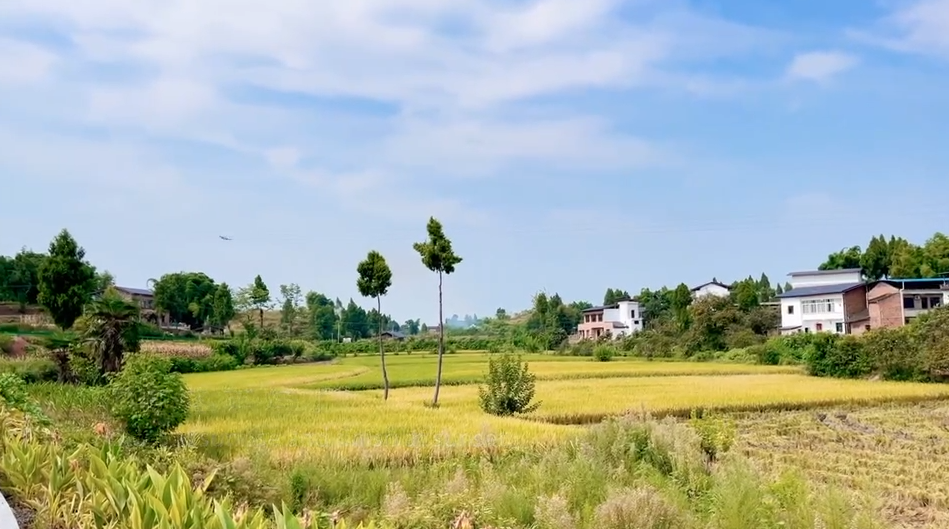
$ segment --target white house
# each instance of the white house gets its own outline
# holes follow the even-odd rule
[[[616,339],[642,330],[644,324],[639,302],[631,300],[625,300],[610,305],[590,308],[583,311],[581,322],[578,327],[578,334],[581,339],[595,339],[607,333]]]
[[[698,298],[711,295],[721,297],[728,297],[733,287],[713,279],[714,280],[690,289],[694,298]]]
[[[801,332],[830,332],[838,334],[849,333],[848,325],[860,311],[866,311],[866,287],[859,269],[824,271],[796,272],[789,274],[792,289],[778,295],[781,306],[781,334],[790,334]]]

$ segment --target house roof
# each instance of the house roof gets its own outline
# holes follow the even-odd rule
[[[713,285],[717,285],[730,290],[733,288],[733,285],[725,284],[718,281],[712,281],[699,285],[691,289],[691,291],[695,291],[700,289],[706,286]]]
[[[612,323],[612,327],[615,328],[627,328],[627,326],[621,322],[617,321],[613,321]]]
[[[153,296],[154,294],[153,290],[127,287],[116,286],[115,289],[130,294],[144,296]]]
[[[864,282],[852,282],[846,283],[813,286],[809,287],[798,287],[778,295],[777,298],[791,298],[806,297],[818,295],[835,294],[840,294],[858,287],[865,286]]]
[[[383,331],[382,335],[389,335],[396,338],[404,338],[405,334],[399,331]]]
[[[814,275],[825,275],[845,273],[849,273],[862,272],[861,268],[851,268],[849,269],[818,270],[810,271],[802,271],[792,272],[787,275],[789,276]]]

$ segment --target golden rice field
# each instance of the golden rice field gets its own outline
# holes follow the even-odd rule
[[[193,412],[181,432],[198,434],[215,449],[233,455],[259,455],[279,462],[344,460],[351,464],[374,461],[413,462],[465,454],[490,453],[515,449],[532,449],[567,439],[583,430],[577,425],[624,412],[686,413],[693,408],[732,410],[795,409],[825,404],[949,398],[949,386],[827,379],[788,373],[786,368],[704,363],[624,361],[601,363],[576,358],[530,357],[532,371],[538,374],[537,397],[542,407],[528,419],[491,417],[478,409],[476,384],[443,386],[438,409],[429,408],[432,387],[405,387],[393,389],[386,403],[380,390],[338,391],[353,386],[352,379],[368,380],[379,373],[367,358],[347,358],[332,364],[312,364],[186,375],[192,393]],[[434,357],[403,356],[389,357],[390,376],[396,384],[434,373]],[[484,355],[454,355],[446,361],[446,379],[462,380],[486,369]]]
[[[152,353],[178,357],[199,358],[209,356],[212,352],[210,346],[197,342],[168,341],[154,340],[146,340],[141,342],[141,351],[147,353]]]
[[[795,469],[811,479],[840,485],[869,494],[879,502],[878,509],[894,528],[940,529],[949,527],[949,402],[930,402],[913,405],[890,405],[871,407],[844,406],[820,411],[774,412],[742,414],[738,419],[738,440],[735,449],[748,456],[766,470],[779,471]]]

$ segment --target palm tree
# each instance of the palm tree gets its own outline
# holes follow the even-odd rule
[[[99,363],[99,369],[102,374],[118,372],[121,368],[125,352],[136,352],[139,348],[139,336],[138,332],[140,311],[138,305],[128,302],[112,289],[108,289],[102,297],[88,306],[87,313],[90,323],[86,333],[86,339],[92,346]]]
[[[57,366],[58,382],[63,383],[74,383],[76,379],[70,365],[70,351],[76,341],[74,335],[62,332],[59,332],[47,337],[44,341],[44,346],[50,351],[51,355]]]

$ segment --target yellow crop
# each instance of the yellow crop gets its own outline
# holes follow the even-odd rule
[[[143,341],[141,344],[141,352],[154,353],[169,356],[193,358],[202,358],[211,355],[212,352],[210,346],[200,343],[163,341]]]

